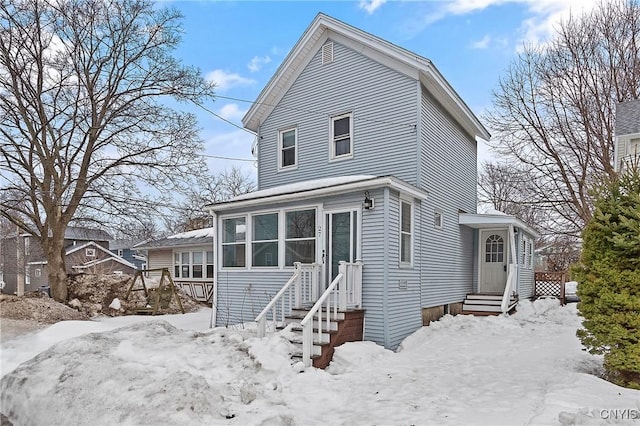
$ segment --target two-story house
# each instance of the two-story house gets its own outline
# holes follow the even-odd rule
[[[636,167],[640,167],[640,99],[637,100],[619,103],[616,108],[615,133],[615,160],[614,169],[619,172],[632,165]]]
[[[489,133],[430,60],[320,13],[290,52],[243,119],[244,126],[257,134],[258,190],[209,207],[217,230],[215,234],[214,321],[219,326],[264,318],[268,310],[283,318],[297,308],[352,310],[364,315],[360,337],[393,349],[417,328],[446,313],[512,310],[515,293],[530,298],[533,286],[533,239],[535,232],[515,217],[500,214],[476,215],[477,138],[489,139]],[[490,303],[466,299],[472,292],[490,296]]]

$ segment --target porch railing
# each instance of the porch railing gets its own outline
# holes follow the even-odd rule
[[[504,292],[502,297],[501,306],[501,312],[505,314],[508,312],[511,300],[511,296],[513,289],[515,286],[517,266],[511,262],[508,267],[508,272],[507,279]]]
[[[331,319],[337,319],[338,311],[344,311],[350,308],[362,308],[362,262],[349,263],[341,261],[338,268],[338,274],[317,301],[301,322],[301,326],[303,330],[303,361],[305,366],[312,366],[313,328],[317,323],[317,342],[326,342],[329,336],[328,332],[331,326]]]
[[[271,324],[274,330],[279,324],[283,324],[286,316],[290,315],[293,308],[301,308],[306,305],[310,305],[316,301],[320,291],[319,287],[320,281],[319,277],[320,265],[316,264],[304,264],[297,262],[294,265],[294,272],[292,276],[255,319],[257,323],[257,331],[258,337],[263,337],[266,333],[268,317],[271,313]]]

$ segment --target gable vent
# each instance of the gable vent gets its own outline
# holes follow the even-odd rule
[[[328,42],[322,46],[322,65],[333,62],[333,42]]]

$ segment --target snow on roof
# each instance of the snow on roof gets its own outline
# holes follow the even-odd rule
[[[197,238],[201,238],[212,237],[215,235],[213,226],[208,228],[206,228],[189,231],[176,234],[167,237],[167,239],[178,239]]]
[[[492,215],[497,215],[508,216],[507,214],[501,211],[494,209],[489,209],[483,214]]]
[[[373,179],[377,178],[377,176],[369,175],[354,175],[352,176],[345,176],[325,178],[293,183],[248,193],[240,195],[229,200],[231,202],[260,198],[284,194],[300,192],[329,187],[337,185]]]

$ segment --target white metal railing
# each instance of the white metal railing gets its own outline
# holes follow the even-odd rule
[[[312,362],[313,332],[313,326],[317,323],[317,342],[326,342],[331,325],[331,319],[337,319],[338,311],[344,311],[350,308],[362,308],[362,262],[349,263],[341,261],[338,268],[338,274],[319,298],[301,322],[301,326],[303,330],[303,361],[305,366],[310,366]]]
[[[286,316],[290,315],[292,309],[297,308],[301,308],[306,304],[311,304],[316,300],[320,291],[319,286],[320,282],[319,277],[320,268],[318,264],[304,264],[297,262],[294,265],[294,272],[292,276],[255,319],[257,323],[257,333],[258,337],[262,337],[266,334],[268,314],[271,313],[271,319],[274,330],[279,323],[283,323]]]
[[[509,309],[510,301],[511,303],[511,296],[512,290],[515,286],[516,272],[516,266],[514,263],[510,263],[508,267],[508,274],[504,292],[502,297],[501,306],[501,313],[507,313]]]

